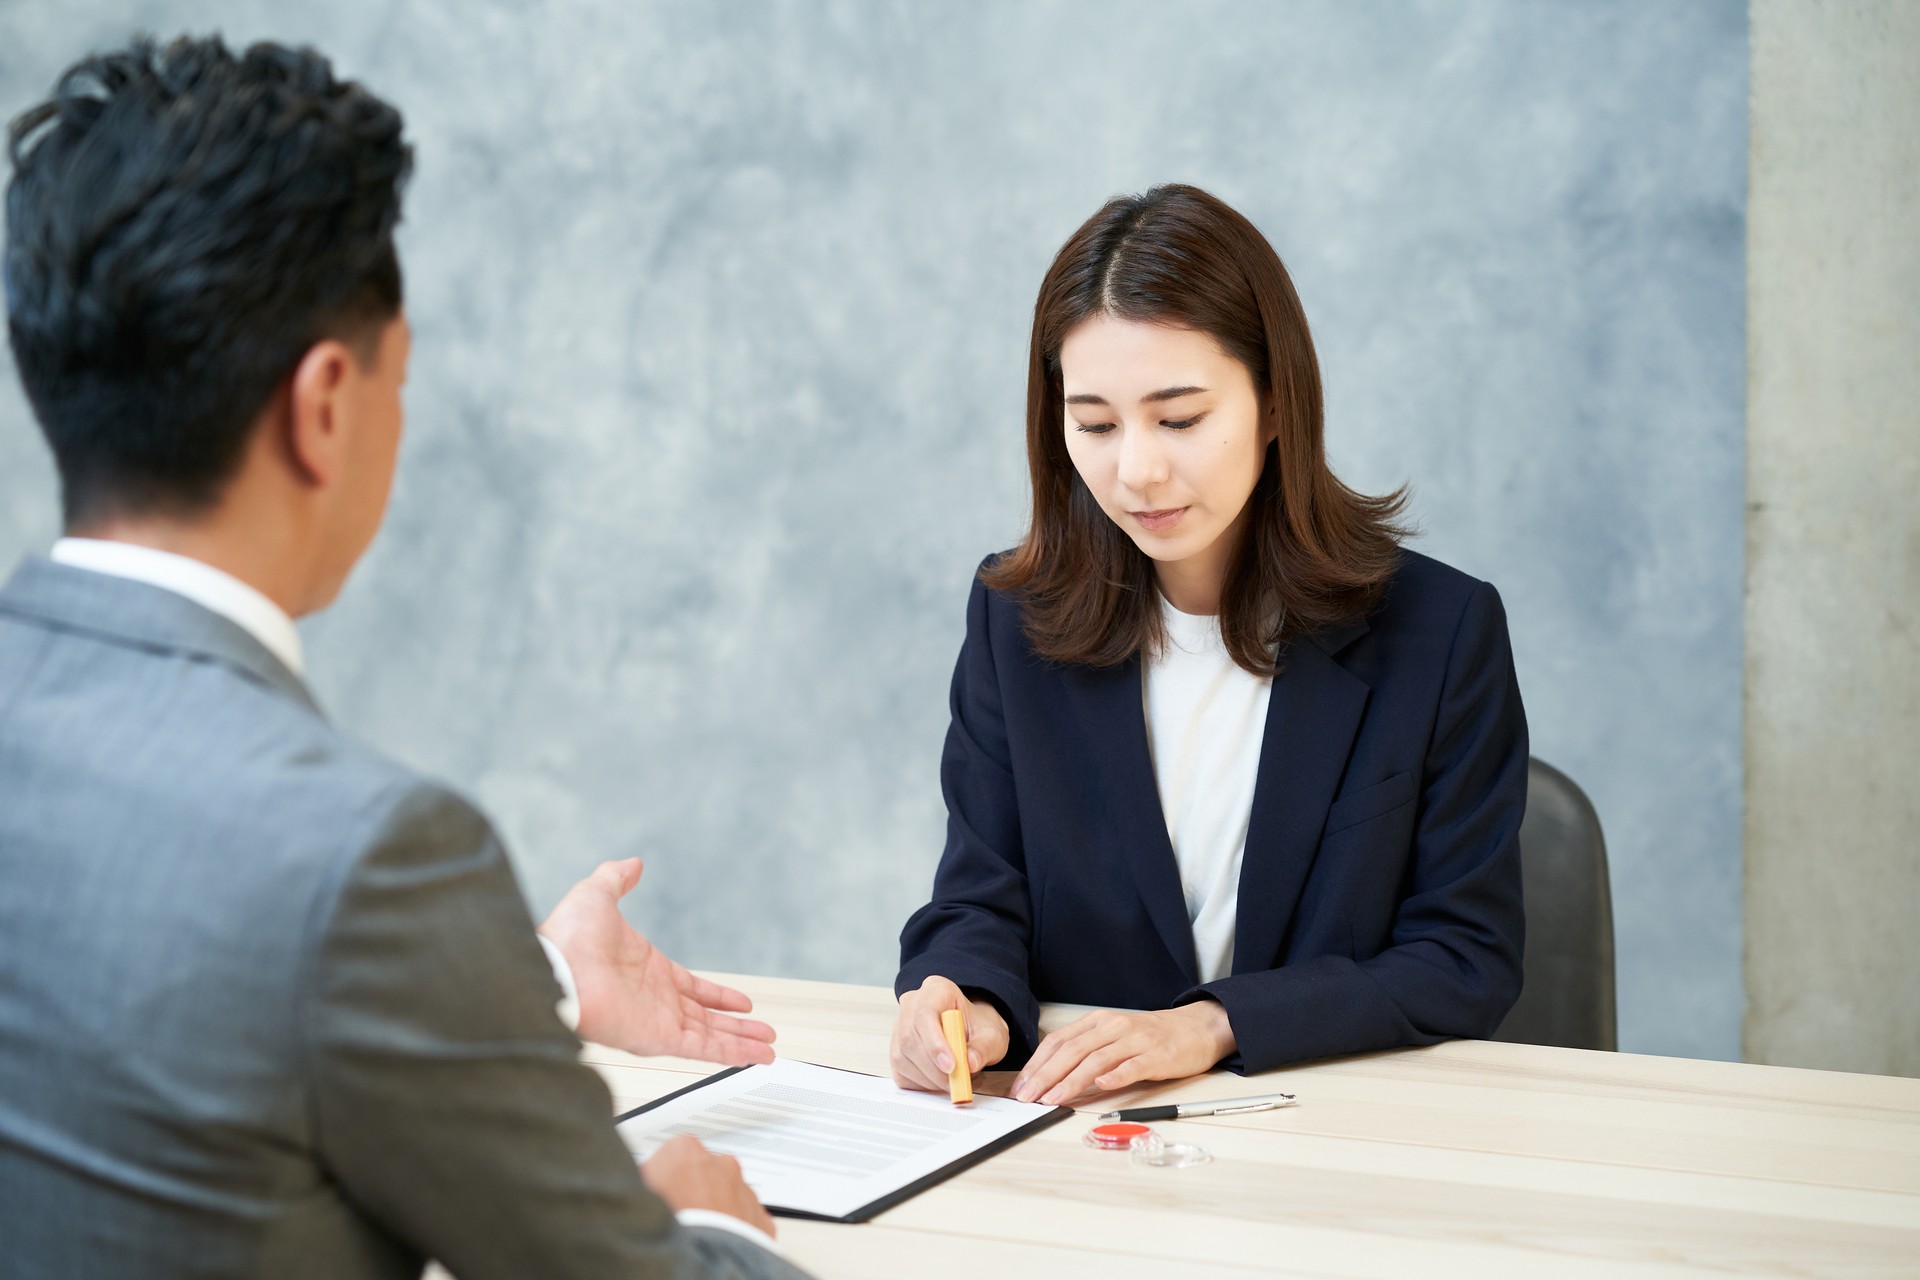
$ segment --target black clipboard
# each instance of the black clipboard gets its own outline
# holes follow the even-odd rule
[[[770,1204],[764,1206],[774,1217],[845,1223],[864,1223],[889,1209],[1017,1144],[1029,1137],[1076,1114],[1070,1106],[1056,1106],[1023,1126],[912,1182],[843,1216],[838,1217]],[[743,1066],[725,1069],[614,1117],[616,1125],[675,1099],[747,1069]],[[851,1074],[867,1074],[815,1063],[809,1065]]]

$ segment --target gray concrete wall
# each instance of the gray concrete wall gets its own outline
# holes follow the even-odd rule
[[[1749,481],[1746,732],[1746,1055],[1754,1061],[1882,1073],[1920,1074],[1920,699],[1920,142],[1920,8],[1901,0],[1846,3],[1758,0],[1753,5],[1749,356]]]
[[[0,6],[0,108],[26,106],[76,54],[141,27],[314,41],[405,109],[421,157],[404,243],[417,337],[407,438],[389,526],[336,609],[307,627],[319,693],[340,723],[472,791],[499,820],[537,908],[602,856],[644,853],[651,865],[634,918],[695,965],[878,982],[890,977],[898,926],[926,891],[943,830],[936,770],[968,576],[980,556],[1018,538],[1025,502],[1020,420],[1026,321],[1043,268],[1064,237],[1108,195],[1178,178],[1208,186],[1249,213],[1291,263],[1322,349],[1335,464],[1362,488],[1414,484],[1424,549],[1498,584],[1507,602],[1537,750],[1588,788],[1607,827],[1617,895],[1623,1047],[1734,1057],[1740,1017],[1740,727],[1747,46],[1743,4],[1316,3],[516,3],[350,0],[303,8],[265,0],[14,0]],[[51,474],[10,376],[0,392],[0,561],[44,546],[55,533]]]

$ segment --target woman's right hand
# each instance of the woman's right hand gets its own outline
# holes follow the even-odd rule
[[[967,1029],[968,1070],[975,1073],[999,1061],[1007,1052],[1011,1033],[996,1007],[990,1002],[969,1000],[955,983],[941,976],[930,976],[915,990],[903,994],[899,1000],[899,1012],[891,1039],[890,1060],[894,1081],[902,1087],[945,1093],[953,1063],[941,1025],[941,1012],[955,1008],[962,1013]]]

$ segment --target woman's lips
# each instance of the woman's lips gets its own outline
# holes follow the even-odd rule
[[[1146,530],[1154,532],[1166,531],[1176,525],[1189,508],[1177,508],[1149,511],[1134,511],[1129,513]]]

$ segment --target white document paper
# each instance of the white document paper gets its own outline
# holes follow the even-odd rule
[[[753,1065],[622,1121],[617,1129],[637,1158],[644,1159],[671,1137],[692,1133],[710,1149],[738,1158],[746,1181],[767,1207],[844,1218],[1058,1110],[1053,1107],[978,1096],[968,1105],[956,1106],[944,1095],[902,1090],[888,1079],[782,1059],[768,1065]]]

